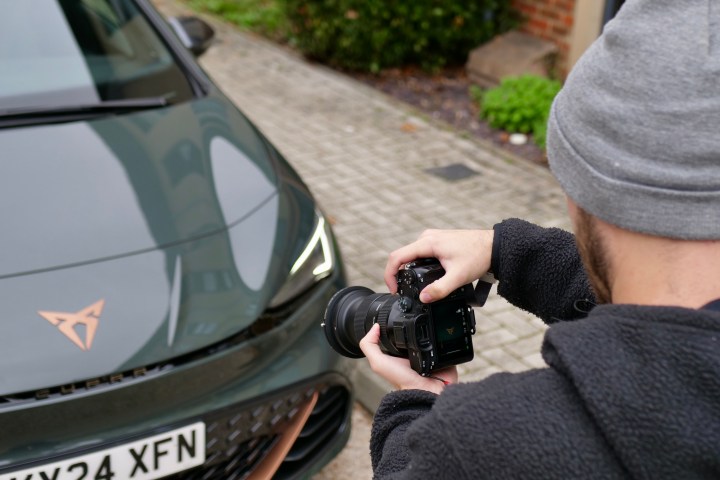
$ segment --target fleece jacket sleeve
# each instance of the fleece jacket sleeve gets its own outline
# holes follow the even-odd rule
[[[403,390],[390,393],[384,397],[375,414],[371,435],[370,449],[372,465],[375,479],[381,479],[456,478],[463,478],[452,474],[453,469],[461,466],[448,461],[453,455],[442,437],[435,434],[428,436],[426,432],[417,432],[417,421],[426,417],[431,410],[438,396],[424,390]]]
[[[413,421],[426,415],[432,407],[437,396],[432,393],[421,390],[394,391],[384,397],[375,414],[371,436],[371,458],[373,470],[389,473],[404,469],[409,461],[408,450],[406,439],[407,428]],[[386,451],[386,444],[389,448]]]
[[[544,228],[519,219],[509,219],[495,225],[492,261],[492,270],[498,282],[498,293],[514,305],[535,314],[548,324],[560,320],[571,320],[584,317],[595,300],[575,242],[575,237],[569,232],[556,228]]]

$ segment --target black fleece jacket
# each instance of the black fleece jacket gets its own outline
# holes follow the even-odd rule
[[[646,307],[630,305],[606,305],[595,307],[586,318],[575,308],[577,300],[593,298],[571,234],[557,229],[544,229],[519,220],[507,220],[496,226],[492,269],[499,280],[498,292],[510,301],[550,322],[541,350],[548,367],[515,374],[498,373],[480,382],[449,386],[440,396],[418,390],[394,391],[384,398],[375,416],[371,440],[371,454],[375,478],[420,479],[540,478],[544,479],[627,478],[665,479],[720,478],[720,312],[670,307]]]

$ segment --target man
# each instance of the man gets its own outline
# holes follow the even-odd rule
[[[576,236],[556,229],[544,229],[519,220],[505,220],[490,231],[427,231],[415,242],[390,254],[385,277],[391,291],[395,291],[394,275],[403,264],[419,257],[437,257],[448,273],[423,291],[422,301],[430,302],[491,270],[499,281],[498,294],[550,322],[541,350],[548,367],[516,374],[500,373],[478,383],[458,384],[455,368],[438,373],[437,378],[419,377],[404,360],[383,355],[377,346],[379,331],[375,326],[360,343],[373,369],[400,388],[384,398],[375,416],[371,444],[374,473],[377,478],[720,478],[720,171],[720,0],[630,0],[578,63],[554,103],[548,127],[548,158],[553,172],[568,196],[568,208]]]

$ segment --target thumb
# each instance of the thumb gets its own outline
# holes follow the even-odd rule
[[[376,369],[386,361],[386,355],[382,351],[379,345],[380,337],[380,329],[379,324],[375,323],[372,327],[359,343],[359,347],[367,359],[372,370],[377,371]]]
[[[363,338],[360,340],[359,345],[360,348],[367,357],[369,351],[379,350],[380,330],[379,324],[375,323]]]
[[[461,278],[458,278],[452,274],[446,273],[444,276],[427,286],[420,294],[420,300],[424,303],[430,303],[441,299],[445,297],[457,288],[463,285],[464,283]]]

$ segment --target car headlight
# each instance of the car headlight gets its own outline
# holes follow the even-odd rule
[[[296,260],[285,283],[270,302],[269,308],[275,308],[293,299],[311,287],[317,282],[331,274],[334,266],[334,253],[330,228],[324,217],[318,211],[316,226],[314,232],[305,248]]]

